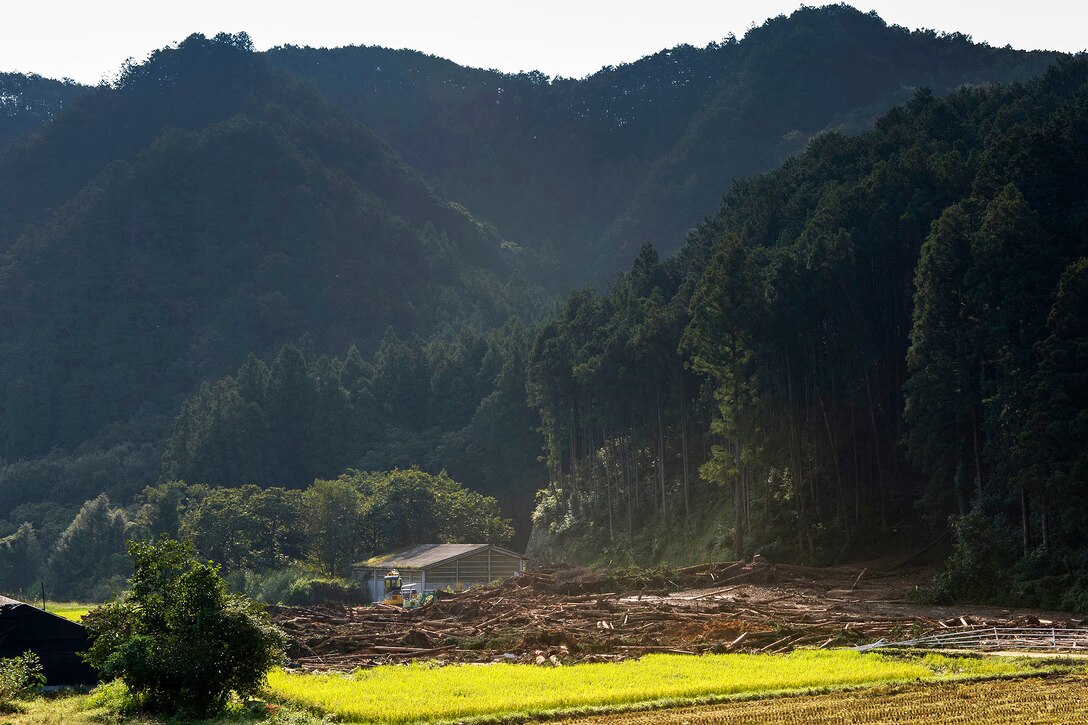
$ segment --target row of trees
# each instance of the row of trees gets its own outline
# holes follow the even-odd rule
[[[587,291],[572,294],[559,312],[538,333],[528,365],[529,399],[540,415],[551,485],[540,494],[533,522],[558,534],[595,529],[609,547],[630,548],[643,536],[642,525],[651,521],[681,522],[690,516],[700,485],[696,468],[704,460],[708,414],[699,379],[685,368],[677,350],[692,283],[683,276],[691,255],[682,255],[662,264],[652,246],[645,245],[630,272],[620,276],[612,289],[601,297]]]
[[[328,576],[347,576],[350,564],[370,556],[420,542],[467,542],[508,543],[514,534],[509,521],[501,516],[496,500],[463,487],[444,472],[435,476],[412,468],[383,473],[365,473],[353,470],[333,479],[315,481],[306,489],[262,488],[252,485],[218,488],[174,482],[147,488],[142,495],[144,520],[150,535],[190,540],[200,554],[223,564],[227,570],[271,571],[304,562]]]
[[[13,534],[0,540],[0,588],[6,591],[34,592],[40,580],[45,580],[49,596],[99,601],[118,591],[129,572],[125,541],[176,537],[191,542],[200,556],[221,564],[226,571],[267,573],[290,568],[310,570],[324,576],[345,577],[352,563],[392,549],[423,542],[467,542],[508,543],[514,532],[508,519],[501,517],[496,499],[470,491],[444,473],[433,475],[412,468],[382,473],[348,472],[335,479],[314,481],[307,489],[263,488],[251,485],[223,489],[177,481],[149,487],[127,508],[113,507],[105,494],[86,502],[52,547],[44,546],[31,523],[24,524]]]
[[[965,90],[941,100],[924,91],[879,121],[874,131],[853,139],[827,134],[776,172],[736,185],[717,216],[690,233],[685,250],[662,265],[647,248],[629,273],[603,296],[576,292],[544,327],[530,359],[530,398],[541,414],[550,453],[552,482],[537,510],[537,521],[568,541],[615,541],[615,520],[632,489],[660,513],[680,510],[678,491],[691,491],[692,430],[710,439],[700,476],[715,488],[696,488],[695,512],[727,509],[734,554],[774,548],[784,555],[828,561],[903,524],[939,532],[949,514],[993,521],[993,532],[1021,531],[1019,552],[969,539],[978,528],[959,526],[961,561],[997,582],[990,593],[1009,592],[1009,561],[1041,545],[1066,579],[1088,574],[1085,552],[1083,494],[1085,383],[1085,283],[1088,135],[1088,61],[1064,62],[1037,82],[995,89]],[[1005,553],[982,568],[970,554],[980,548]],[[618,451],[636,480],[609,466]]]
[[[298,488],[317,478],[328,478],[349,467],[372,471],[414,466],[434,472],[445,470],[458,480],[470,481],[473,489],[502,499],[505,512],[524,521],[533,490],[543,482],[544,474],[537,461],[540,445],[533,413],[526,405],[525,371],[529,340],[523,324],[513,321],[485,335],[465,327],[453,336],[401,339],[389,330],[374,355],[366,359],[353,347],[343,359],[315,354],[310,340],[284,346],[269,365],[251,356],[235,375],[204,386],[183,405],[164,448],[162,475],[166,480],[213,481],[225,487],[254,482]]]

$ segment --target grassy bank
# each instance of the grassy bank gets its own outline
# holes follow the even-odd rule
[[[907,659],[845,651],[799,651],[783,656],[734,654],[701,656],[653,655],[620,663],[596,663],[554,668],[509,664],[447,666],[439,668],[422,664],[380,667],[346,676],[334,674],[308,675],[276,671],[270,675],[269,690],[273,698],[347,721],[389,723],[436,722],[474,718],[485,720],[651,703],[680,702],[710,697],[749,696],[880,683],[1011,675],[1025,670],[1024,662],[992,658],[955,658],[936,655]]]

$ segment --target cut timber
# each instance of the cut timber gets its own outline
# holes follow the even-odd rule
[[[1011,627],[1054,621],[1057,627],[1079,627],[1081,622],[1058,614],[963,607],[953,610],[905,601],[905,592],[923,581],[928,571],[888,573],[844,567],[818,568],[762,563],[716,562],[667,572],[644,572],[628,576],[564,567],[533,571],[496,585],[448,595],[430,606],[413,610],[386,606],[354,607],[332,604],[314,607],[268,607],[274,620],[288,635],[288,653],[297,665],[310,670],[342,670],[422,659],[440,662],[534,661],[554,657],[564,663],[614,661],[653,652],[779,652],[801,647],[827,648],[837,642],[847,645],[901,639],[904,632],[952,632],[984,626]],[[827,597],[830,590],[848,592],[850,596],[836,602]]]

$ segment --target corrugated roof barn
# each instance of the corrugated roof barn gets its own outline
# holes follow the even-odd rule
[[[85,630],[82,625],[16,600],[0,596],[0,658],[9,658],[18,656],[29,650],[35,652],[41,660],[47,686],[61,686],[94,685],[98,680],[96,672],[80,658],[77,653],[87,650],[89,645]]]
[[[530,559],[518,553],[491,544],[420,544],[372,558],[352,566],[353,575],[364,584],[372,601],[380,601],[384,596],[384,577],[389,570],[397,569],[405,586],[414,585],[421,590],[467,588],[514,576],[524,572]]]

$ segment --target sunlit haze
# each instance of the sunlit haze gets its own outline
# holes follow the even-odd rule
[[[414,49],[451,59],[461,64],[507,71],[538,70],[554,76],[582,77],[608,65],[620,64],[683,42],[700,46],[734,33],[739,38],[754,24],[798,8],[797,0],[756,0],[742,3],[677,0],[670,2],[592,2],[565,0],[535,3],[488,0],[420,0],[410,3],[349,2],[344,0],[192,0],[182,3],[153,3],[130,0],[108,0],[100,2],[59,3],[19,2],[5,7],[5,23],[0,42],[0,71],[20,71],[93,83],[112,76],[127,58],[143,59],[152,50],[181,40],[191,33],[248,32],[259,50],[286,44],[318,46],[371,45]],[[857,4],[861,10],[876,10],[887,22],[907,27],[961,32],[996,46],[1076,52],[1086,48],[1083,27],[1069,1],[963,3],[931,0],[871,0]]]

